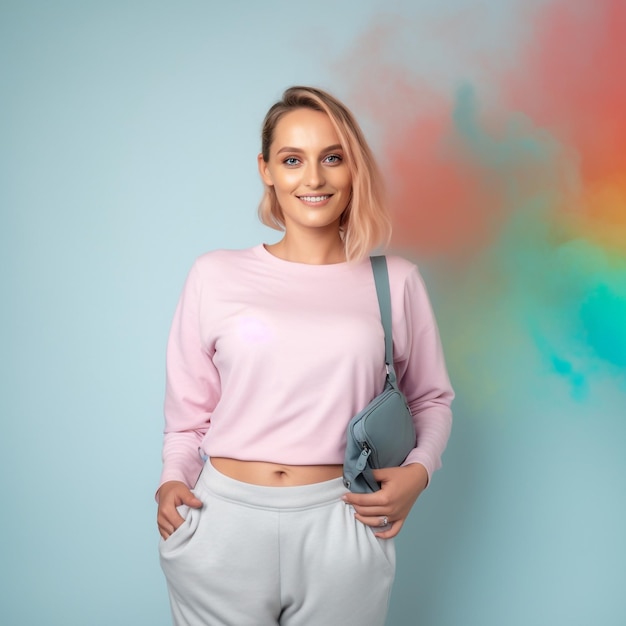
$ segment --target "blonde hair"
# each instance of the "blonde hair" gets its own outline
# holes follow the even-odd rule
[[[352,193],[351,198],[341,218],[340,228],[347,260],[358,260],[366,256],[376,247],[388,244],[391,234],[391,222],[385,201],[382,177],[372,153],[358,124],[349,109],[333,96],[320,89],[303,86],[294,86],[285,90],[281,99],[268,110],[262,126],[262,158],[267,163],[270,157],[270,149],[278,122],[288,112],[301,108],[307,108],[327,114],[340,140],[352,178]],[[265,191],[259,206],[259,218],[265,225],[278,230],[285,230],[284,218],[273,187],[265,184]]]

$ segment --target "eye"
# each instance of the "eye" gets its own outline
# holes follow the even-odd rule
[[[288,166],[293,166],[291,167],[298,165],[300,161],[299,160],[298,158],[291,156],[293,157],[288,157],[284,159],[283,163]]]
[[[336,165],[342,162],[343,160],[341,156],[336,154],[332,154],[325,157],[324,162],[330,165]]]

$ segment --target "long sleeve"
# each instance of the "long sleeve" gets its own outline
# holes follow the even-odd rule
[[[394,359],[399,385],[406,396],[413,416],[417,434],[417,445],[403,464],[420,463],[426,467],[430,479],[435,470],[441,467],[441,456],[446,446],[450,433],[452,420],[451,405],[454,395],[448,375],[438,330],[426,289],[417,268],[413,267],[405,280],[402,306],[398,312],[403,318],[397,320],[399,349],[397,353],[394,344]]]
[[[203,288],[196,263],[189,273],[174,316],[167,347],[167,376],[165,402],[165,423],[163,451],[163,468],[160,484],[172,480],[179,480],[191,487],[195,482],[202,466],[198,448],[211,423],[211,415],[220,395],[220,379],[212,360],[212,353],[203,343],[201,335],[201,292]]]

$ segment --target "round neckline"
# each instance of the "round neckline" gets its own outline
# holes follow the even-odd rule
[[[336,272],[346,270],[362,264],[359,262],[351,262],[345,261],[337,263],[323,264],[311,264],[286,260],[272,254],[266,247],[266,243],[261,243],[252,249],[257,256],[268,262],[280,267],[292,269],[296,271],[311,272]]]

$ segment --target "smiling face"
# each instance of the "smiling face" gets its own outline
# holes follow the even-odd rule
[[[273,188],[282,211],[286,232],[292,232],[304,229],[317,229],[335,235],[339,232],[340,219],[350,200],[352,188],[352,180],[338,136],[328,116],[324,113],[306,108],[299,108],[285,114],[277,123],[267,163],[260,154],[258,160],[260,173],[265,184]]]

